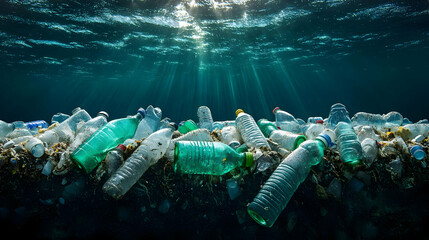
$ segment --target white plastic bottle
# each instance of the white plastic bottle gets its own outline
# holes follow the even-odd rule
[[[370,167],[375,160],[376,160],[378,153],[378,149],[377,144],[375,140],[371,138],[366,138],[361,142],[363,158],[364,162],[367,167]]]
[[[125,162],[106,182],[103,187],[103,191],[115,199],[119,199],[127,193],[132,186],[136,183],[149,167],[155,164],[165,153],[170,143],[174,130],[172,127],[162,129],[152,134],[144,140],[141,144],[129,158]]]
[[[265,147],[269,149],[270,149],[269,145],[265,137],[257,125],[255,121],[252,116],[246,113],[241,109],[236,110],[236,127],[240,133],[242,138],[244,142],[248,148],[252,147],[257,148]]]
[[[200,106],[197,111],[197,113],[199,120],[198,127],[200,128],[204,128],[210,130],[212,129],[213,120],[212,116],[211,111],[207,106]]]
[[[243,141],[239,132],[236,127],[232,126],[227,126],[223,128],[222,127],[220,138],[222,142],[228,145],[233,148],[236,148],[240,146],[243,142]]]

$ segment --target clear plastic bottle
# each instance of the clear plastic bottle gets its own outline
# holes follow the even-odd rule
[[[177,138],[172,139],[165,154],[165,156],[168,160],[173,161],[174,159],[174,155],[175,143],[179,141],[202,141],[213,142],[213,140],[208,129],[196,129],[196,130],[189,132],[184,135]]]
[[[362,148],[360,143],[357,138],[357,136],[352,127],[349,123],[343,122],[339,122],[336,126],[335,132],[337,139],[337,143],[340,156],[343,162],[347,164],[354,165],[360,163],[363,157],[362,154]]]
[[[155,108],[151,105],[149,105],[146,110],[145,113],[143,120],[141,120],[133,137],[133,139],[140,140],[144,138],[146,138],[151,134],[158,130],[162,116],[162,111],[160,108],[156,107]]]
[[[382,115],[378,114],[374,114],[363,112],[358,112],[351,118],[352,126],[362,125],[367,126],[373,126],[378,129],[389,128],[391,128],[397,126],[401,126],[402,122],[403,122],[403,118],[401,114],[397,112],[390,112],[387,114]]]
[[[199,122],[198,124],[199,128],[204,128],[210,130],[212,129],[213,120],[210,108],[209,108],[206,106],[200,106],[197,111],[198,119],[199,117]]]
[[[126,149],[126,146],[122,144],[119,144],[116,148],[108,153],[105,159],[105,164],[107,175],[110,177],[124,162],[124,153]]]
[[[243,166],[250,167],[253,163],[253,155],[250,153],[239,153],[229,146],[220,142],[208,142],[186,141],[176,142],[174,160],[175,171],[180,173],[193,174],[222,175],[238,167]]]
[[[254,147],[257,148],[265,147],[269,149],[270,149],[269,145],[266,139],[254,120],[252,116],[244,112],[241,108],[236,111],[236,116],[237,116],[235,121],[237,130],[239,131],[244,142],[248,148]]]
[[[109,122],[99,129],[73,152],[70,157],[77,165],[87,173],[91,172],[105,157],[107,153],[121,143],[133,136],[142,117],[139,113],[134,116],[114,120]]]
[[[235,149],[236,148],[240,146],[243,141],[239,132],[235,126],[227,126],[221,129],[220,140],[224,143]]]
[[[321,120],[323,124],[323,118],[321,117],[310,117],[307,119],[307,123],[317,123],[318,120]]]
[[[45,148],[42,141],[39,140],[39,139],[32,136],[22,136],[11,140],[13,143],[14,144],[23,144],[24,148],[31,153],[34,157],[38,158],[44,155],[45,151]]]
[[[277,143],[282,147],[289,151],[296,149],[299,145],[305,141],[306,141],[306,137],[305,136],[277,129],[277,127],[271,122],[265,119],[260,119],[257,124],[258,126],[261,130],[264,135],[273,141]]]
[[[337,103],[333,105],[332,104],[331,108],[327,121],[327,128],[334,130],[336,126],[339,122],[351,123],[351,122],[348,111],[346,109],[344,105],[340,103]]]
[[[88,121],[82,125],[82,127],[77,130],[76,135],[73,142],[68,147],[67,151],[72,152],[100,128],[106,124],[107,124],[107,119],[109,116],[106,112],[102,111],[101,110],[96,117]]]
[[[170,142],[174,129],[172,128],[164,128],[152,134],[141,143],[141,144],[125,162],[106,182],[103,186],[103,191],[115,199],[119,199],[127,193],[132,186],[136,183],[149,167],[155,164],[165,153]]]
[[[276,125],[282,130],[294,133],[301,133],[301,129],[300,124],[295,118],[293,115],[287,112],[282,110],[281,111],[279,107],[277,107],[273,109],[273,113],[275,116]]]
[[[376,159],[378,155],[378,148],[376,140],[375,140],[371,138],[366,138],[361,142],[363,158],[364,162],[367,167],[370,167],[372,164]]]
[[[312,165],[316,165],[322,160],[325,148],[328,147],[327,141],[323,136],[319,136],[316,140],[312,140],[306,141],[284,159],[266,182],[255,198],[248,206],[248,214],[259,224],[266,227],[270,227],[273,225],[280,214],[287,205],[289,201],[298,187],[306,178],[310,171]]]
[[[311,123],[307,125],[305,129],[304,134],[308,140],[312,140],[316,138],[318,136],[325,130],[325,126],[323,124],[315,123]]]
[[[46,121],[42,120],[36,120],[38,121],[26,122],[25,124],[27,128],[31,130],[35,128],[48,128],[48,125]]]

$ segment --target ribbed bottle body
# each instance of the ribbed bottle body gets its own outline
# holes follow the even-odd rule
[[[248,148],[253,147],[257,148],[264,147],[270,148],[269,147],[268,142],[254,120],[253,117],[248,114],[245,113],[241,113],[237,116],[236,121],[236,127],[240,133],[242,138]]]

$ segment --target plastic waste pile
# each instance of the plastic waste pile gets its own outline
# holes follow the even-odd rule
[[[240,184],[246,184],[236,180],[238,175],[252,176],[257,173],[269,173],[268,177],[247,207],[248,215],[259,224],[268,227],[272,227],[301,184],[310,174],[311,169],[321,164],[329,166],[336,171],[340,168],[351,174],[370,168],[382,158],[390,160],[391,171],[395,172],[406,161],[411,161],[423,168],[427,167],[429,124],[423,122],[414,124],[397,112],[390,112],[384,115],[358,112],[351,119],[345,105],[338,103],[332,106],[327,118],[317,117],[309,117],[306,122],[277,107],[273,111],[273,117],[255,120],[250,114],[238,109],[235,114],[235,119],[223,121],[215,121],[208,106],[202,106],[197,109],[197,121],[188,119],[177,124],[168,118],[162,119],[161,108],[149,106],[145,109],[141,108],[133,115],[108,121],[109,115],[102,110],[94,119],[84,109],[76,108],[69,115],[62,113],[53,114],[50,124],[42,120],[27,122],[17,121],[9,123],[0,120],[0,169],[12,169],[14,175],[25,168],[21,163],[36,162],[44,166],[37,171],[40,176],[63,175],[71,171],[81,174],[91,174],[104,181],[101,188],[106,195],[118,200],[124,197],[147,171],[158,164],[163,159],[174,166],[174,173],[181,176],[192,175],[228,176],[226,183],[228,193],[233,200],[239,197]],[[338,179],[334,178],[327,190],[332,189],[340,183]],[[272,159],[274,155],[282,160],[277,162]]]

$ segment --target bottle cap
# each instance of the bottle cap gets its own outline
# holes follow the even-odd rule
[[[146,115],[146,110],[143,108],[139,108],[137,112],[141,114],[140,115],[142,116],[143,119]]]
[[[323,124],[325,122],[322,120],[316,120],[316,124]]]
[[[418,160],[422,160],[426,156],[425,152],[424,152],[422,147],[418,145],[413,146],[410,150],[411,154]]]
[[[304,135],[300,135],[296,137],[293,148],[294,149],[298,148],[299,145],[307,140],[305,136]]]
[[[185,122],[186,121],[181,121],[178,125],[178,127],[181,127]]]
[[[120,144],[115,148],[117,149],[121,149],[119,150],[125,151],[126,150],[126,146],[122,144]]]
[[[246,152],[245,155],[246,159],[245,160],[245,167],[251,167],[253,164],[253,154],[249,152]]]
[[[97,115],[98,116],[105,116],[106,119],[110,118],[109,117],[108,113],[104,111],[100,111]]]
[[[272,114],[275,114],[277,110],[281,109],[279,107],[275,107],[272,112],[274,113]]]
[[[245,112],[241,109],[237,109],[235,113],[236,113],[236,117],[237,116],[241,113],[243,113]]]
[[[74,114],[81,110],[81,108],[80,107],[76,107],[76,108],[72,110],[72,114]]]

